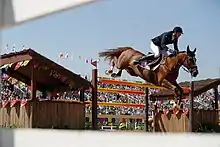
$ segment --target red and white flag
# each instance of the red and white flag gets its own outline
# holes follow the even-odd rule
[[[24,100],[20,101],[20,107],[24,107],[27,103],[27,100]]]
[[[91,64],[96,67],[97,67],[97,61],[95,60],[96,61],[92,61]]]
[[[12,107],[19,101],[17,100],[11,100],[10,103],[10,107]]]
[[[2,102],[2,107],[4,108],[10,103],[8,102],[10,101],[6,100]]]

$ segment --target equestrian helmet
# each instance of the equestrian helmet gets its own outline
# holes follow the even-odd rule
[[[183,29],[180,27],[176,27],[172,30],[175,32],[179,32],[179,33],[183,34]]]

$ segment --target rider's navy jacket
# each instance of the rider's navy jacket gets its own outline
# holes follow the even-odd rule
[[[178,45],[178,40],[176,39],[172,40],[173,31],[168,31],[170,32],[165,32],[162,34],[152,39],[152,41],[154,44],[162,49],[167,49],[167,46],[165,45],[172,44],[174,45],[174,50],[178,51],[178,47],[177,43]]]

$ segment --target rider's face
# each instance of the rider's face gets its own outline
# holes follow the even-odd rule
[[[176,32],[175,34],[175,38],[178,39],[182,34],[180,32]]]

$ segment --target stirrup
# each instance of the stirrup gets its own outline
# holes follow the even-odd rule
[[[147,61],[148,61],[149,57],[148,56],[144,56],[138,60],[140,63]]]
[[[132,64],[133,62],[133,65],[137,65],[142,63],[138,60],[133,60]]]

